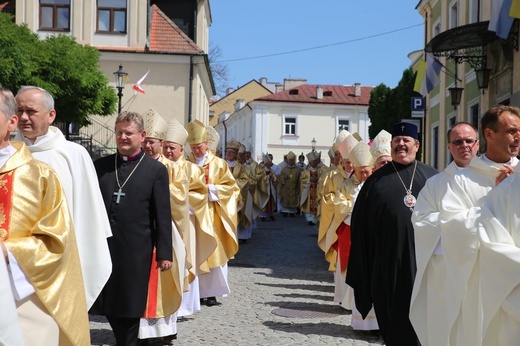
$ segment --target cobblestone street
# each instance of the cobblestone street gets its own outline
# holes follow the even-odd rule
[[[178,323],[178,339],[173,342],[174,345],[357,345],[383,345],[380,333],[355,331],[350,326],[350,312],[333,303],[333,274],[327,271],[328,266],[323,258],[323,254],[317,245],[317,229],[306,224],[304,217],[284,218],[276,213],[276,221],[258,222],[257,227],[253,232],[253,238],[241,246],[235,259],[229,262],[229,280],[232,292],[228,297],[218,299],[221,305],[212,307],[203,306],[201,311]],[[97,316],[91,316],[92,345],[114,345],[115,341],[109,326],[104,319]]]

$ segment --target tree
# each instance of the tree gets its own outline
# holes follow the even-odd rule
[[[225,96],[226,90],[228,86],[229,80],[229,66],[218,61],[222,59],[222,52],[221,48],[217,45],[210,43],[208,57],[210,64],[211,73],[212,73],[217,94],[217,95],[221,96]]]
[[[406,118],[410,118],[411,114],[411,97],[419,95],[413,91],[415,79],[415,73],[412,68],[408,68],[407,70],[403,71],[403,75],[397,86],[393,90],[382,83],[372,90],[369,105],[368,111],[371,122],[369,129],[369,134],[370,138],[374,138],[382,129],[390,131],[392,125]]]
[[[54,97],[57,116],[57,121],[65,124],[64,128],[67,136],[70,123],[85,125],[89,123],[88,117],[93,114],[102,115],[110,115],[116,111],[117,97],[115,90],[109,83],[108,77],[99,70],[99,52],[95,48],[78,44],[75,39],[64,35],[56,35],[50,36],[44,40],[39,40],[37,35],[33,34],[26,26],[19,26],[14,23],[11,15],[0,13],[0,57],[2,64],[0,71],[0,85],[15,92],[23,85],[32,85],[44,88]]]

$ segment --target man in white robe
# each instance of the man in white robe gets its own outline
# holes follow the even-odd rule
[[[10,280],[4,256],[0,256],[0,284],[0,305],[2,308],[2,313],[0,313],[0,345],[23,345],[23,338],[14,300],[14,296],[10,284],[8,284]]]
[[[34,158],[50,165],[56,172],[63,187],[72,217],[74,225],[84,281],[87,304],[89,309],[109,278],[112,268],[111,259],[106,238],[112,235],[109,222],[100,191],[97,177],[92,160],[85,148],[78,144],[67,141],[62,133],[58,128],[50,126],[55,119],[56,115],[53,98],[45,89],[29,86],[21,88],[16,96],[18,117],[19,116],[18,131],[15,140],[24,141]]]
[[[456,173],[450,182],[441,204],[440,220],[441,224],[441,244],[447,271],[448,309],[446,318],[450,345],[464,345],[473,346],[482,344],[482,314],[479,283],[479,269],[478,265],[479,243],[477,232],[477,220],[485,196],[504,179],[511,174],[518,161],[516,157],[519,153],[520,143],[520,112],[516,107],[500,106],[491,108],[483,117],[481,121],[481,129],[487,146],[485,155],[473,158],[467,168]]]
[[[447,189],[448,183],[459,169],[467,167],[479,148],[477,131],[469,123],[461,122],[452,126],[447,132],[448,148],[454,159],[444,171],[428,179],[425,185],[419,194],[412,218],[414,227],[417,270],[412,295],[410,309],[410,319],[423,346],[432,345],[448,345],[447,303],[446,270],[441,244],[441,233],[439,215],[441,208],[441,201]]]
[[[479,230],[480,242],[480,280],[483,311],[483,345],[496,346],[508,346],[518,345],[520,337],[520,278],[518,274],[520,269],[520,213],[518,209],[520,202],[520,166],[517,166],[513,174],[488,194],[482,208]]]

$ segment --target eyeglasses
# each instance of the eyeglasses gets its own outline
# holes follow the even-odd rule
[[[123,135],[128,138],[129,138],[135,135],[140,132],[122,132],[118,131],[117,133],[116,131],[116,137],[122,137]]]
[[[469,145],[472,145],[478,140],[474,139],[458,139],[453,141],[450,143],[457,146],[463,145],[461,144],[465,143]]]

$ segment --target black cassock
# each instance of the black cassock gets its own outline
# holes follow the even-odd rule
[[[376,171],[365,182],[356,200],[351,219],[351,247],[346,279],[346,283],[354,289],[356,307],[363,317],[367,315],[373,304],[379,326],[386,344],[392,346],[420,345],[409,319],[410,300],[416,272],[414,233],[411,217],[412,213],[404,203],[405,191],[410,187],[415,161],[408,165],[403,165],[396,162],[393,163],[406,187],[404,187],[392,164],[388,164]],[[411,192],[416,198],[428,178],[438,173],[433,167],[418,162]]]
[[[113,234],[108,240],[112,263],[112,274],[90,311],[90,313],[108,316],[131,318],[139,318],[143,316],[146,305],[149,275],[152,258],[153,247],[156,246],[157,259],[172,260],[172,226],[167,169],[163,164],[148,157],[142,151],[133,161],[122,161],[118,155],[117,162],[119,182],[122,185],[142,158],[141,162],[122,189],[124,194],[116,204],[117,196],[113,194],[118,191],[115,175],[115,154],[100,159],[94,162],[98,177],[100,187]]]

